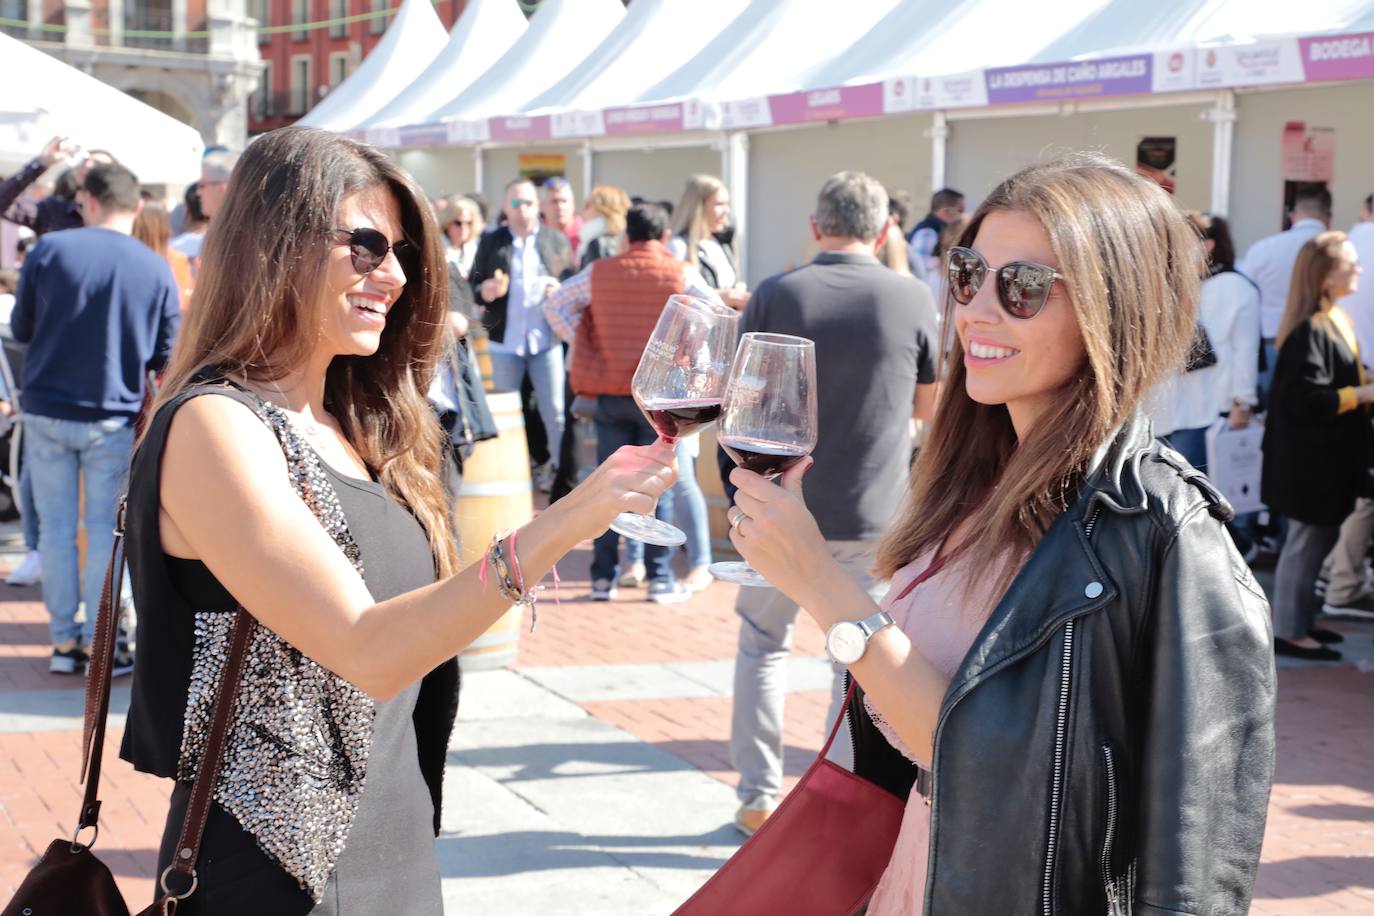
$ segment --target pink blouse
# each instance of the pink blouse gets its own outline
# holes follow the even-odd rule
[[[992,570],[966,591],[965,563],[958,561],[933,575],[900,601],[895,599],[931,562],[933,551],[913,561],[894,575],[888,594],[881,605],[908,636],[916,650],[948,676],[953,676],[1001,596],[993,592],[1002,570]],[[930,812],[924,798],[913,791],[908,802],[893,853],[867,911],[867,916],[923,916],[929,846]],[[865,708],[887,740],[906,757],[929,769],[929,762],[918,759],[905,742],[898,737],[865,695]]]

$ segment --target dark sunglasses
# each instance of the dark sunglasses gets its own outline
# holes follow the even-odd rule
[[[1045,265],[1026,261],[1013,261],[995,269],[997,297],[1004,310],[1013,317],[1020,319],[1033,319],[1042,311],[1048,299],[1054,281],[1066,279],[1059,272]],[[947,254],[946,269],[949,292],[959,305],[967,305],[972,301],[992,268],[978,252],[965,247],[952,247]]]
[[[521,198],[513,198],[508,202],[512,208],[520,208],[526,206],[533,206],[538,202],[534,200]]]
[[[413,258],[416,252],[412,244],[404,240],[392,244],[381,231],[370,228],[340,229],[329,230],[330,238],[337,244],[345,244],[349,246],[353,268],[357,273],[365,275],[377,269],[384,261],[389,251],[395,251],[398,260]]]

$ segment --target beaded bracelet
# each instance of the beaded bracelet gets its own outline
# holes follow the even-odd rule
[[[539,587],[535,586],[526,589],[515,548],[517,532],[513,530],[495,532],[484,562],[490,564],[496,575],[496,582],[499,593],[514,606],[529,607],[531,614],[531,633],[537,624],[537,602]]]

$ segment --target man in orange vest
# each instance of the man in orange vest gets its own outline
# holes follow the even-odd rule
[[[543,303],[545,317],[557,337],[573,343],[570,383],[576,395],[596,398],[597,461],[603,461],[620,446],[650,444],[658,437],[631,397],[631,383],[641,355],[669,295],[686,294],[719,302],[717,295],[696,269],[672,257],[663,241],[669,232],[668,214],[661,206],[646,203],[633,206],[626,215],[627,252],[595,261],[548,296]],[[620,536],[610,530],[595,540],[591,571],[593,600],[608,601],[617,595]],[[673,578],[670,549],[647,544],[645,551],[650,601],[664,605],[687,600],[691,593]],[[673,506],[671,491],[658,499],[657,515],[671,521]]]

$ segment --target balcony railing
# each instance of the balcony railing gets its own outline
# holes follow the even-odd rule
[[[127,47],[136,47],[165,50],[173,50],[174,41],[170,34],[173,26],[171,9],[151,9],[135,6],[125,10],[123,44]],[[169,33],[161,35],[155,35],[149,33]]]

